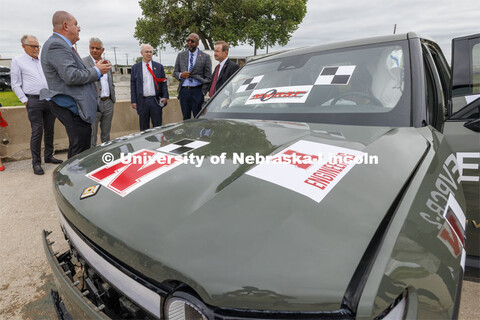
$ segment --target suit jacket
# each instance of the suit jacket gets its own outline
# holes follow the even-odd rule
[[[108,76],[108,81],[110,96],[111,99],[115,104],[116,100],[115,91],[115,87],[113,83],[113,75],[112,70],[111,68],[107,74]],[[90,55],[83,58],[82,59],[82,60],[87,67],[92,67],[96,66],[91,56]],[[99,78],[96,82],[97,96],[100,98],[102,87],[100,79]]]
[[[94,83],[98,78],[97,70],[92,67],[87,68],[82,61],[80,57],[61,37],[54,33],[44,44],[41,53],[41,61],[44,74],[49,88],[40,90],[40,99],[50,98],[60,94],[71,96],[77,104],[80,118],[89,123],[94,123],[97,109],[97,95],[95,91]]]
[[[195,63],[190,76],[195,79],[202,83],[202,91],[205,95],[207,93],[211,80],[211,60],[209,55],[199,50]],[[188,71],[189,56],[189,52],[188,50],[180,52],[177,56],[174,68],[174,77],[179,80],[178,93],[185,79],[181,78],[180,75],[183,71]]]
[[[143,68],[142,63],[144,62],[142,61],[132,66],[130,79],[131,83],[130,87],[131,91],[131,103],[137,103],[137,111],[142,108],[143,104]],[[169,98],[168,88],[166,82],[158,82],[158,90],[154,83],[155,92],[155,96],[159,99],[164,98]],[[166,78],[166,77],[163,65],[152,60],[152,68],[153,72],[157,78]]]
[[[227,59],[223,67],[218,76],[217,81],[215,87],[215,92],[236,72],[239,68],[239,66],[234,62],[229,59]],[[217,65],[213,72],[211,78],[213,83],[214,75],[215,73],[220,66],[220,65],[221,64]],[[208,92],[210,89],[209,87]]]

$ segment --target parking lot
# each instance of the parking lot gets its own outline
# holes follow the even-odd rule
[[[55,319],[56,316],[50,300],[50,290],[54,288],[53,278],[44,253],[41,234],[43,229],[54,231],[49,238],[55,241],[54,248],[61,253],[66,248],[58,221],[58,217],[52,191],[52,175],[55,165],[51,164],[44,164],[45,175],[41,176],[34,175],[31,168],[31,159],[13,162],[5,162],[6,171],[0,173],[0,268],[1,272],[0,283],[0,319]],[[459,319],[468,320],[479,319],[480,293],[480,283],[473,281],[464,281],[460,315]],[[66,159],[66,152],[55,155],[61,159]]]

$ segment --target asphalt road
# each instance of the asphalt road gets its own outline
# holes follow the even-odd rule
[[[56,165],[50,164],[43,165],[46,174],[42,176],[34,175],[31,166],[31,160],[4,163],[7,171],[0,172],[0,319],[52,319],[56,318],[50,299],[50,290],[54,288],[53,278],[45,257],[42,242],[42,229],[54,231],[48,238],[55,241],[54,248],[62,253],[66,248],[58,221],[58,216],[52,190],[52,173]],[[464,281],[459,319],[466,320],[480,320],[480,283],[472,281]],[[66,152],[55,156],[61,159],[66,159]]]

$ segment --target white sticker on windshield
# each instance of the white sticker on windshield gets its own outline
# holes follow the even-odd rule
[[[305,103],[306,100],[313,86],[308,86],[283,87],[273,88],[269,88],[254,90],[248,99],[245,103],[246,105],[251,104],[258,104],[281,103]]]
[[[356,66],[329,66],[323,68],[314,85],[346,85],[349,83],[351,76],[352,76]]]
[[[238,93],[253,90],[258,84],[260,82],[264,75],[260,75],[252,78],[246,79],[236,92]]]

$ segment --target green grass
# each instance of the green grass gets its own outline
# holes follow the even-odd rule
[[[19,101],[17,97],[13,91],[9,90],[10,91],[0,91],[0,103],[1,103],[3,107],[10,106],[20,106],[25,105]]]
[[[479,94],[480,92],[480,73],[477,73],[473,75],[473,93],[475,94]]]

